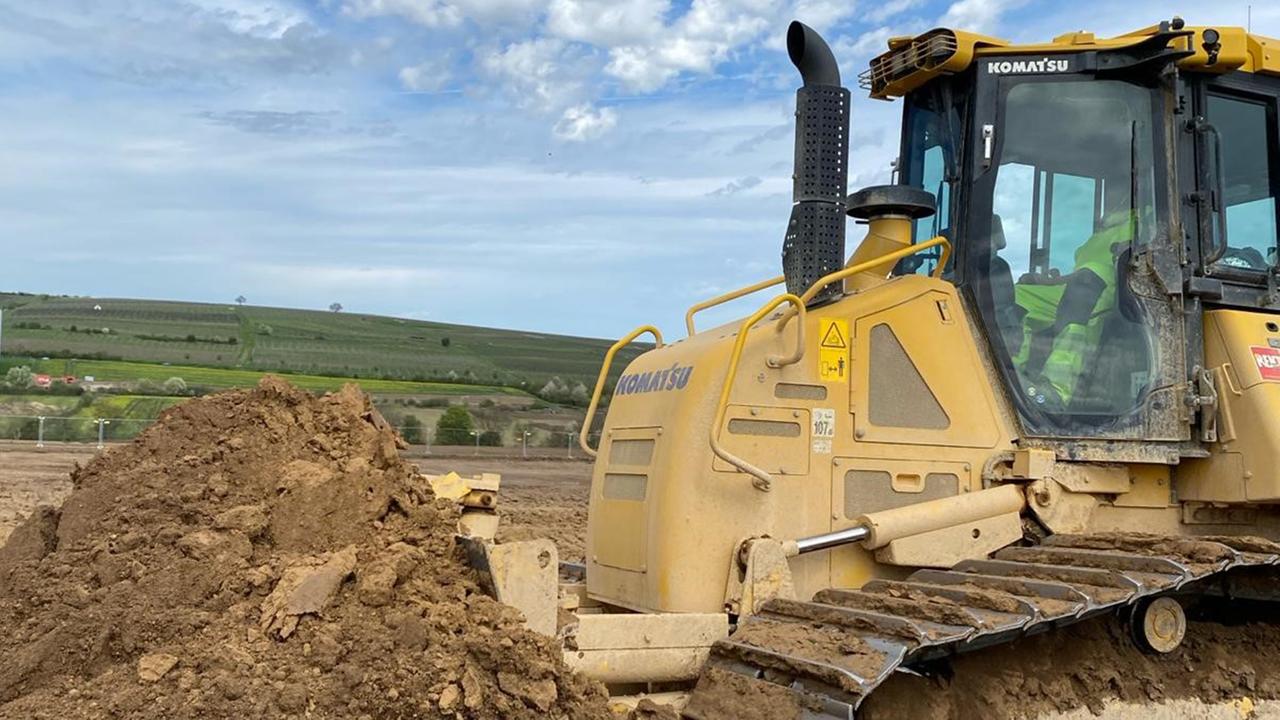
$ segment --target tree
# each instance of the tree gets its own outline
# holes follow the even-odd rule
[[[591,395],[587,388],[583,383],[579,382],[572,389],[569,397],[571,402],[578,405],[586,405],[590,403]]]
[[[334,302],[329,306],[329,310],[336,313],[342,311],[343,307],[340,303]]]
[[[34,381],[34,375],[30,368],[26,366],[16,366],[9,369],[6,374],[4,380],[5,384],[11,387],[18,388],[26,388],[31,386]]]
[[[440,445],[464,445],[473,443],[471,433],[474,429],[474,421],[469,411],[464,406],[450,406],[441,416],[437,422],[436,442]]]
[[[449,337],[443,337],[441,340],[441,345],[446,348],[450,347],[451,341]]]
[[[550,379],[546,383],[537,394],[541,397],[555,402],[565,401],[570,398],[571,391],[567,384],[559,377],[555,376]]]
[[[188,392],[188,387],[185,381],[180,377],[175,376],[168,379],[163,383],[162,388],[166,394],[175,396],[180,395],[184,395]]]
[[[421,421],[417,416],[409,414],[404,416],[400,424],[401,434],[406,443],[413,445],[422,444],[423,440],[423,425]]]
[[[479,435],[479,444],[488,447],[502,447],[502,436],[500,432],[492,430],[486,430]]]
[[[239,305],[243,306],[247,302],[247,298],[243,295],[239,295],[235,298],[235,302]]]

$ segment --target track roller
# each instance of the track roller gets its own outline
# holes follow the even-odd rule
[[[1169,596],[1161,596],[1140,602],[1131,610],[1130,621],[1130,631],[1135,642],[1144,652],[1161,654],[1171,652],[1180,645],[1186,634],[1187,621],[1184,609],[1179,601]]]

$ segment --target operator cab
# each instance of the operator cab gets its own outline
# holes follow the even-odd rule
[[[915,222],[916,243],[941,234],[954,242],[957,260],[946,276],[962,288],[991,345],[992,356],[1028,437],[1087,441],[1142,440],[1182,444],[1191,439],[1187,398],[1194,395],[1193,370],[1201,364],[1200,316],[1205,303],[1280,308],[1276,291],[1280,132],[1277,127],[1280,68],[1261,48],[1277,43],[1236,28],[1189,29],[1176,20],[1119,38],[1100,40],[1079,32],[1040,46],[1015,46],[990,38],[942,30],[891,42],[891,51],[875,59],[864,81],[875,97],[905,97],[899,182],[930,191],[937,198],[938,214]],[[920,254],[897,272],[931,272],[938,259]]]

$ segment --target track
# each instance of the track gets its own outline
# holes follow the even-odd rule
[[[736,633],[714,645],[706,672],[732,678],[732,694],[774,699],[786,687],[798,717],[851,719],[863,700],[896,670],[957,653],[971,651],[1082,621],[1103,613],[1132,608],[1163,594],[1213,590],[1214,581],[1235,570],[1280,565],[1280,544],[1248,537],[1178,538],[1142,535],[1053,535],[1038,546],[1004,548],[990,559],[965,561],[948,570],[919,570],[903,581],[873,580],[858,590],[827,589],[818,593],[811,602],[775,599],[766,604],[761,613],[742,620]],[[694,720],[710,720],[723,710],[723,683],[700,682],[683,713]]]

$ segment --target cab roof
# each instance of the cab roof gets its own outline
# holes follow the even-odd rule
[[[1087,31],[1065,33],[1046,43],[1015,44],[1006,40],[964,31],[940,28],[914,36],[899,36],[888,40],[889,50],[873,59],[868,70],[859,76],[860,86],[874,98],[889,99],[902,96],[940,75],[962,72],[983,56],[1034,55],[1047,56],[1122,49],[1138,45],[1157,35],[1171,33],[1171,24],[1166,22],[1108,38],[1100,38]],[[1236,71],[1280,76],[1280,40],[1250,33],[1243,28],[1230,26],[1182,26],[1175,20],[1169,47],[1190,53],[1176,61],[1180,69],[1187,71],[1220,74]],[[1213,63],[1204,45],[1205,31],[1217,31],[1220,48]]]

